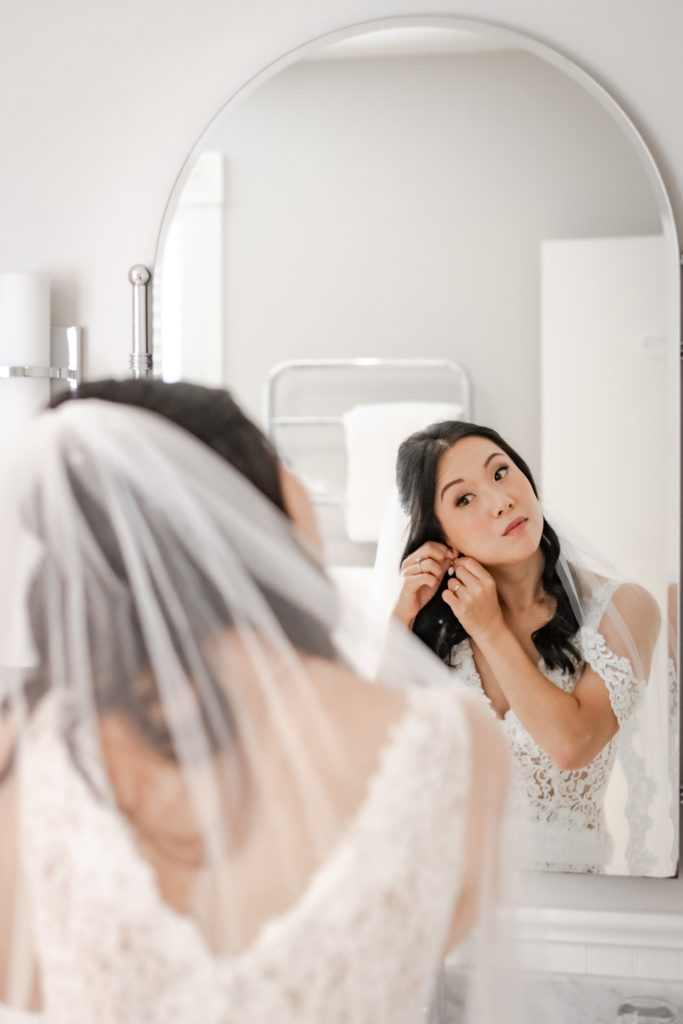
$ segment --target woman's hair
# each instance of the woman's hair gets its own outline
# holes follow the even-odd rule
[[[106,497],[98,487],[96,466],[90,474],[79,467],[65,467],[78,518],[76,527],[85,539],[85,549],[97,551],[98,564],[90,563],[85,570],[85,638],[91,658],[94,690],[99,711],[117,710],[129,714],[149,743],[162,755],[174,758],[173,741],[162,715],[156,681],[150,676],[151,657],[142,625],[145,609],[134,606],[127,556],[112,521]],[[97,381],[81,385],[75,394],[58,399],[53,406],[80,399],[101,399],[151,410],[177,423],[219,454],[283,511],[277,454],[260,430],[246,417],[226,391],[189,384],[134,379]],[[153,557],[163,566],[171,597],[151,579],[169,643],[190,686],[195,688],[196,665],[205,642],[210,644],[216,633],[232,626],[232,617],[214,573],[194,556],[194,537],[167,536],[162,528],[152,533]],[[257,588],[264,622],[273,618],[294,648],[302,653],[339,661],[327,624],[262,579],[256,579],[244,565],[243,570],[253,588]],[[54,621],[54,600],[49,604],[46,594],[55,581],[43,567],[34,577],[28,596],[29,625],[40,662],[26,682],[25,695],[31,706],[49,689],[50,652],[65,625]],[[221,708],[220,721],[235,724],[219,677],[205,660],[204,700],[197,702],[212,749],[219,749],[226,741],[225,732],[216,733],[205,707]],[[40,539],[45,533],[51,512],[36,498],[25,511],[28,529]],[[163,496],[138,492],[134,496],[138,513],[145,519],[145,505],[150,509],[149,523],[156,522]],[[318,571],[319,567],[292,530],[285,533],[300,550],[301,556]],[[66,609],[69,580],[55,570],[63,597],[61,606]],[[102,593],[111,607],[108,619],[102,617]],[[111,582],[103,592],[102,569]],[[193,665],[187,663],[188,652],[197,652]],[[89,614],[99,601],[99,615]],[[258,631],[260,622],[250,623]],[[48,620],[48,603],[53,617]]]
[[[128,378],[124,379],[105,379],[81,383],[75,392],[66,392],[50,402],[53,409],[66,401],[82,399],[97,399],[143,408],[165,417],[188,431],[224,458],[282,511],[287,514],[280,478],[280,464],[275,448],[259,428],[246,416],[227,390],[183,382],[168,382],[146,378]]]
[[[444,421],[432,425],[411,435],[399,446],[396,473],[399,502],[410,520],[409,531],[401,561],[427,541],[447,542],[435,511],[435,499],[438,467],[441,457],[461,439],[473,436],[488,439],[503,450],[529,481],[537,497],[538,492],[528,465],[494,429],[462,421]],[[532,634],[532,640],[549,669],[560,667],[564,673],[573,671],[581,658],[571,639],[580,627],[557,571],[560,543],[556,533],[544,517],[540,545],[545,561],[542,577],[543,588],[556,602],[555,613],[550,621]],[[437,592],[418,614],[412,629],[445,663],[450,663],[452,648],[468,635],[460,622],[445,605],[441,595],[447,586],[449,577],[445,575]]]

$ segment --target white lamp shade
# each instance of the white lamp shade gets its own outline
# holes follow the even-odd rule
[[[0,273],[0,366],[50,367],[50,280],[43,275],[22,273]],[[10,377],[0,379],[0,450],[4,449],[21,431],[28,421],[48,403],[50,396],[50,383],[48,378]]]

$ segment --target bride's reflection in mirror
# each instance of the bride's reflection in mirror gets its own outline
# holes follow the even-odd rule
[[[532,474],[525,461],[495,430],[462,421],[445,421],[410,435],[399,447],[397,466],[399,500],[410,521],[401,566],[402,584],[393,613],[453,669],[454,679],[478,693],[499,720],[513,751],[517,775],[515,819],[517,854],[523,867],[562,871],[606,872],[613,857],[615,843],[606,821],[605,804],[612,771],[619,756],[628,788],[623,811],[629,826],[625,853],[630,870],[643,874],[651,870],[660,836],[652,835],[653,821],[642,821],[641,798],[652,798],[653,778],[666,776],[666,761],[658,772],[642,758],[652,728],[661,730],[657,751],[666,751],[666,688],[661,679],[650,679],[654,650],[663,633],[659,605],[646,588],[617,576],[614,571],[583,558],[578,547],[559,535],[545,517]],[[646,721],[656,708],[660,712],[652,723]],[[600,501],[600,495],[586,495],[588,501]]]

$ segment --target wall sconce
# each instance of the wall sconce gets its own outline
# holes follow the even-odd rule
[[[0,273],[0,450],[6,447],[36,414],[42,410],[53,396],[66,388],[74,390],[81,375],[82,329],[78,327],[51,327],[49,279],[41,275],[20,273]]]

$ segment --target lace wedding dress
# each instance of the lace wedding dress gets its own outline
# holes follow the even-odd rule
[[[631,827],[627,850],[628,865],[634,873],[645,873],[652,864],[644,840],[648,824],[647,806],[651,795],[652,782],[648,779],[633,740],[634,712],[647,684],[635,674],[630,659],[612,653],[600,631],[600,624],[619,586],[615,581],[606,581],[593,592],[584,609],[583,625],[574,639],[583,659],[573,674],[564,674],[559,670],[548,670],[541,661],[538,669],[555,685],[567,692],[573,692],[587,664],[605,681],[613,710],[619,723],[619,731],[587,766],[576,770],[561,770],[532,738],[510,708],[501,723],[513,752],[515,781],[511,819],[519,866],[530,869],[596,873],[603,872],[612,852],[612,841],[605,818],[605,794],[618,752],[628,784]],[[489,704],[474,659],[469,638],[452,648],[450,663],[460,681]]]
[[[469,734],[461,699],[449,691],[410,693],[406,711],[386,743],[364,799],[331,857],[314,873],[299,900],[279,916],[269,920],[246,950],[232,957],[213,953],[193,920],[178,913],[162,899],[151,864],[141,855],[123,817],[95,795],[54,728],[54,711],[47,700],[37,713],[22,754],[21,775],[25,790],[23,834],[44,1005],[44,1019],[61,1024],[187,1024],[190,1020],[210,1024],[418,1024],[427,1004],[461,882],[469,784]]]

